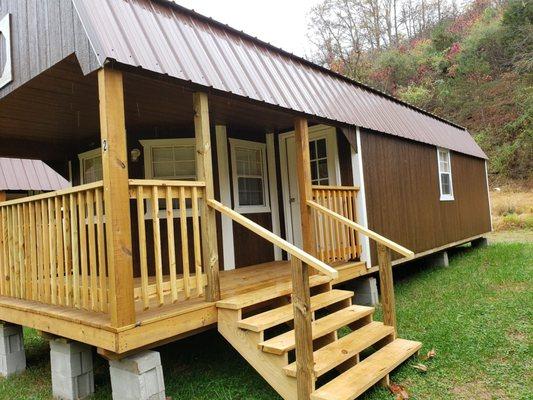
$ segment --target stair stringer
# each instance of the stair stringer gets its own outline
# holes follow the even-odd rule
[[[263,340],[263,334],[254,332],[246,331],[238,328],[237,323],[242,318],[242,311],[218,308],[218,330],[222,335],[241,355],[278,393],[285,400],[297,400],[297,390],[296,379],[288,377],[284,372],[284,367],[288,366],[288,354],[276,355],[263,352],[257,345]]]

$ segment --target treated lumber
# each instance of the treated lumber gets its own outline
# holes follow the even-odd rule
[[[419,351],[422,343],[401,339],[397,339],[376,352],[336,378],[312,393],[311,400],[353,400],[377,383],[403,362]]]
[[[373,314],[375,308],[371,307],[353,305],[312,322],[312,334],[313,340],[324,336],[356,321]],[[295,348],[295,338],[294,331],[290,331],[260,343],[259,346],[264,351],[275,354],[283,354]]]
[[[208,199],[214,199],[214,183],[212,163],[212,155],[208,103],[208,97],[206,93],[198,92],[193,94],[194,119],[197,155],[197,180],[205,182],[205,197]],[[209,207],[205,206],[203,210],[201,227],[202,245],[202,257],[205,267],[205,272],[207,276],[207,285],[205,295],[207,302],[216,301],[220,300],[219,258],[217,244],[217,231],[215,210]]]
[[[375,343],[390,335],[394,334],[394,328],[387,326],[380,322],[374,321],[367,325],[314,352],[313,356],[314,370],[315,376],[319,377],[352,358],[356,356],[361,352]],[[288,376],[296,377],[296,364],[293,363],[284,368],[285,372]]]
[[[111,324],[116,327],[129,325],[135,322],[135,313],[133,293],[133,271],[131,225],[131,220],[129,203],[128,158],[125,123],[123,78],[121,72],[107,66],[98,71],[99,104],[102,147],[102,159],[104,194],[104,201],[106,220],[106,237],[108,261],[109,293]]]
[[[385,324],[394,327],[396,331],[397,325],[395,306],[395,299],[393,278],[390,249],[378,242],[377,251],[379,267],[379,276],[381,297],[381,301],[383,312],[383,320]]]
[[[260,332],[265,330],[292,320],[294,317],[293,306],[291,303],[283,306],[255,315],[239,321],[238,325],[241,329],[245,329],[257,332]],[[335,289],[311,297],[310,311],[312,312],[324,308],[328,306],[353,297],[354,293],[350,291]]]

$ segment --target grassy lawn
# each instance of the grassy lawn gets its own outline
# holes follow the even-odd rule
[[[404,386],[414,399],[533,399],[533,355],[531,347],[533,291],[533,243],[499,243],[477,251],[467,247],[454,253],[449,268],[426,268],[423,263],[395,270],[398,318],[401,337],[418,340],[424,342],[423,353],[434,348],[438,355],[425,363],[430,368],[426,374],[412,368],[416,360],[405,365],[392,376],[393,381]],[[254,371],[215,331],[204,334],[161,348],[168,396],[174,399],[221,399],[279,399],[277,395]],[[29,368],[23,375],[7,380],[0,380],[0,399],[50,399],[51,393],[47,343],[30,331],[26,331],[26,342]],[[96,357],[96,399],[111,399],[107,363]],[[394,398],[387,390],[379,388],[370,391],[363,399],[367,400],[390,399]]]

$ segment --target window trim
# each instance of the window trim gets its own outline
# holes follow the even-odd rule
[[[80,153],[78,154],[80,178],[80,184],[85,184],[84,173],[83,163],[87,160],[99,156],[101,156],[101,147],[99,147],[94,149]]]
[[[440,201],[454,201],[453,176],[451,157],[451,152],[449,149],[437,147],[437,156],[438,172],[438,176],[440,196]],[[450,179],[450,194],[444,194],[443,192],[441,176],[444,174],[448,174]],[[446,152],[448,160],[449,168],[449,172],[445,172],[441,170],[441,165],[440,152]]]
[[[168,138],[166,139],[149,139],[139,140],[139,143],[143,146],[144,169],[144,175],[145,179],[158,179],[165,180],[160,178],[154,178],[152,166],[152,149],[155,147],[168,147],[191,146],[196,147],[196,138]],[[145,220],[152,219],[152,208],[151,203],[149,200],[146,204]],[[173,219],[180,218],[181,214],[179,209],[173,209]],[[166,210],[159,209],[158,215],[160,219],[166,218]],[[192,212],[191,208],[187,208],[187,217],[192,217]],[[196,175],[195,182],[197,179],[197,165],[195,165],[196,171]],[[201,210],[199,210],[200,216],[201,214]],[[167,180],[172,180],[167,178]]]
[[[261,213],[270,213],[271,211],[269,195],[269,186],[266,153],[266,143],[230,138],[229,137],[230,146],[233,194],[234,211],[244,214]],[[261,152],[262,164],[263,193],[264,203],[263,205],[239,205],[238,180],[235,148],[243,148],[255,150],[259,150]]]

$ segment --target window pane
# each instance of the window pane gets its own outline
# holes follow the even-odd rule
[[[261,151],[253,149],[244,149],[236,149],[237,173],[238,175],[253,176],[262,176],[262,164]]]
[[[310,158],[312,159],[316,159],[316,153],[317,155],[316,148],[316,142],[314,141],[309,141],[310,154]]]
[[[191,177],[195,179],[196,173],[196,162],[194,161],[178,161],[180,162],[176,162],[176,170],[175,174],[176,178],[191,178]]]
[[[317,148],[318,158],[323,158],[327,157],[327,152],[326,139],[320,139],[316,141]]]
[[[327,159],[323,159],[325,160],[320,160],[318,166],[318,174],[321,179],[328,178],[328,166]]]
[[[450,175],[448,174],[441,174],[441,194],[444,195],[451,195],[451,190]]]
[[[168,147],[160,147],[158,148],[153,148],[152,153],[152,162],[173,161],[173,159],[174,161],[172,148]]]
[[[154,178],[170,178],[174,177],[174,163],[172,162],[158,162],[153,164],[153,174]]]
[[[174,147],[174,160],[178,161],[183,160],[185,160],[190,161],[195,160],[195,156],[194,147],[190,146],[184,146],[182,147]]]
[[[317,161],[311,161],[311,177],[313,181],[317,179],[318,179],[318,168]]]
[[[239,203],[241,206],[260,205],[264,205],[263,188],[263,182],[262,178],[238,178]]]
[[[100,155],[94,157],[83,160],[83,179],[84,183],[90,183],[102,180],[102,159]]]

